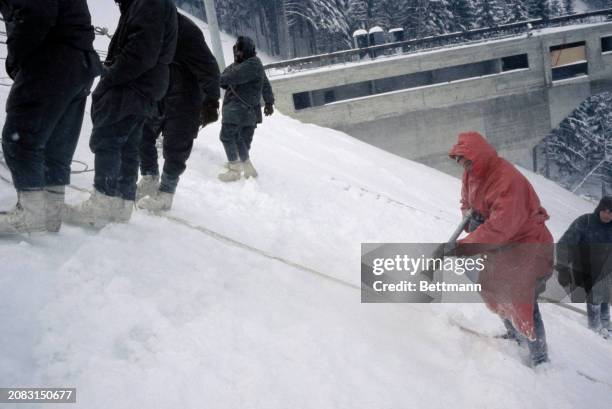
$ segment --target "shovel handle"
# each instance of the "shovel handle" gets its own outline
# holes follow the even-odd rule
[[[456,241],[463,231],[465,227],[469,222],[473,213],[473,209],[469,208],[465,213],[461,222],[453,233],[448,241],[448,243],[453,243]]]
[[[463,231],[466,225],[468,224],[473,213],[473,209],[468,209],[464,215],[462,220],[453,233],[447,243],[452,243],[454,244]],[[425,270],[422,274],[426,276],[431,281],[433,278],[434,270]],[[436,250],[432,256],[435,257],[439,255],[439,253],[443,253],[445,245],[441,244]]]

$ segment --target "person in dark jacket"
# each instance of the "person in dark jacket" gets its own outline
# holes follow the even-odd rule
[[[92,96],[92,112],[93,130],[90,140],[90,147],[95,156],[94,191],[89,199],[79,205],[66,207],[65,218],[68,222],[99,227],[111,222],[126,222],[130,219],[134,205],[139,162],[138,149],[146,120],[152,116],[157,105],[167,92],[169,81],[169,66],[174,57],[177,39],[177,12],[172,0],[120,0],[119,4],[121,15],[118,26],[110,44],[105,64],[107,68]]]
[[[221,75],[220,84],[226,91],[223,103],[222,128],[220,137],[225,150],[228,162],[226,172],[219,174],[219,179],[224,182],[236,181],[241,178],[243,170],[246,178],[257,176],[249,155],[250,146],[257,123],[261,121],[261,106],[262,92],[266,86],[266,102],[265,114],[270,116],[273,112],[273,106],[274,98],[262,64],[257,56],[254,41],[247,36],[239,36],[234,47],[234,63],[227,67]]]
[[[558,282],[571,294],[573,302],[585,301],[585,298],[580,299],[577,289],[582,288],[586,296],[588,323],[589,328],[599,333],[605,338],[609,337],[610,321],[610,315],[609,306],[612,287],[612,196],[607,196],[602,199],[593,213],[582,215],[573,222],[557,244],[557,255],[556,268],[558,272]]]
[[[138,207],[153,211],[170,210],[180,175],[186,170],[186,162],[190,155],[200,125],[205,125],[217,121],[220,95],[219,80],[219,68],[215,58],[206,44],[202,31],[189,19],[180,13],[178,19],[178,37],[176,53],[173,61],[170,66],[170,87],[166,96],[159,104],[158,115],[145,123],[143,136],[140,146],[140,168],[143,176],[138,184],[136,197]],[[163,132],[163,155],[165,160],[160,184],[157,150],[154,143]]]
[[[246,147],[249,153],[249,159],[243,161],[243,170],[245,178],[254,177],[259,176],[250,159],[250,152],[255,130],[258,124],[262,124],[263,120],[261,107],[259,103],[255,110],[257,117],[257,121],[254,127],[250,127],[246,129],[243,135]],[[273,91],[270,83],[264,71],[262,95],[265,104],[263,111],[266,116],[271,116],[274,112],[274,100],[275,102]]]
[[[7,72],[14,81],[6,105],[7,114],[2,135],[2,145],[5,161],[11,172],[18,199],[15,209],[0,214],[0,234],[10,234],[45,230],[55,232],[60,229],[65,187],[70,181],[70,166],[81,129],[85,106],[94,78],[101,73],[101,63],[93,47],[94,33],[86,0],[62,1],[18,0],[1,0],[0,9],[6,24],[8,53],[6,61]]]

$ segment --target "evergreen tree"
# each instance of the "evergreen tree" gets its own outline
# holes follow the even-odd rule
[[[574,5],[574,0],[564,0],[563,3],[563,5],[564,13],[568,15],[573,14],[575,14]]]
[[[591,0],[589,1],[585,1],[594,9],[603,9],[612,8],[612,0]]]
[[[438,35],[450,32],[450,30],[453,20],[453,16],[448,0],[427,1],[427,8],[425,24],[425,29],[426,35]]]
[[[450,31],[454,32],[468,30],[474,27],[475,21],[474,9],[470,0],[449,0],[449,8],[453,17],[450,26]]]
[[[260,5],[258,0],[243,0],[239,2],[232,0],[215,0],[216,4],[216,9],[220,26],[227,31],[238,34],[242,25],[251,27],[253,21],[252,16],[258,12]]]
[[[408,20],[405,27],[407,38],[420,38],[426,36],[426,21],[429,10],[428,9],[428,0],[409,0],[409,4],[408,8],[409,12]]]
[[[502,23],[504,19],[504,11],[501,5],[498,0],[476,0],[475,4],[476,26],[481,27],[494,27]]]
[[[298,24],[304,24],[310,27],[315,38],[317,52],[328,52],[350,47],[352,43],[348,13],[348,7],[345,0],[284,0],[288,24],[291,26]]]
[[[369,25],[369,17],[370,17],[368,0],[349,0],[347,4],[347,15],[350,22],[351,28],[355,29],[359,28],[363,29],[367,29]]]
[[[564,14],[564,10],[559,0],[551,0],[549,4],[549,12],[550,17],[554,17],[559,16]]]
[[[508,4],[507,4],[506,8],[506,12],[505,23],[512,23],[527,20],[529,17],[528,11],[524,0],[514,0]]]
[[[393,0],[373,0],[372,5],[372,15],[373,25],[378,25],[384,28],[388,29],[400,27],[404,27],[408,24],[410,17],[410,3],[406,0],[401,1]]]
[[[550,14],[549,5],[547,0],[527,0],[526,3],[529,18],[538,19],[548,19]]]
[[[596,195],[602,183],[612,188],[612,93],[606,92],[588,98],[542,142],[545,148],[551,178],[572,190],[582,185],[597,186],[596,191],[590,193]],[[579,190],[578,192],[587,193],[589,192]]]

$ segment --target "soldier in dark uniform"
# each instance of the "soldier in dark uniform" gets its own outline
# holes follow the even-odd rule
[[[274,98],[262,64],[256,55],[255,44],[249,37],[240,36],[234,47],[234,62],[222,73],[220,83],[226,91],[223,104],[223,111],[222,128],[220,138],[223,144],[227,158],[227,171],[219,175],[219,179],[224,182],[236,181],[241,178],[243,170],[245,177],[256,177],[257,174],[251,162],[249,153],[255,128],[261,121],[261,107],[262,91],[265,98],[265,114],[270,116],[273,112],[273,106]]]
[[[610,305],[612,286],[612,196],[603,197],[593,213],[585,214],[577,218],[563,235],[556,246],[557,256],[556,268],[558,272],[558,281],[571,296],[573,302],[587,302],[588,327],[605,338],[609,338],[610,322]],[[575,291],[580,288],[585,291]]]
[[[18,202],[15,208],[0,215],[0,234],[42,231],[59,231],[61,224],[61,215],[65,186],[70,182],[70,166],[81,129],[86,100],[94,79],[102,71],[99,57],[93,49],[94,32],[86,0],[63,1],[51,0],[0,0],[0,9],[6,24],[8,37],[7,41],[8,53],[6,64],[7,73],[14,81],[6,105],[7,114],[2,135],[2,146],[6,163],[10,170],[18,196]]]
[[[176,54],[170,66],[170,87],[166,96],[159,104],[158,115],[146,122],[140,148],[140,168],[143,176],[138,184],[137,195],[138,207],[153,211],[167,210],[171,208],[173,198],[180,176],[186,168],[186,162],[190,155],[199,127],[217,121],[220,95],[219,80],[219,68],[216,60],[206,44],[202,31],[189,18],[178,14],[178,37]],[[163,132],[163,155],[165,160],[160,184],[157,150],[154,143]]]
[[[111,42],[105,64],[107,69],[92,96],[92,119],[94,128],[90,140],[90,147],[95,156],[94,191],[89,199],[79,205],[66,208],[65,221],[99,227],[111,222],[126,222],[130,219],[135,199],[139,165],[138,150],[145,122],[153,115],[158,103],[167,92],[169,83],[169,66],[174,57],[177,39],[177,12],[172,0],[120,0],[119,4],[121,15],[118,26]]]

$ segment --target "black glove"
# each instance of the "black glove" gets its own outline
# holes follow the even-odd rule
[[[476,230],[480,225],[484,223],[485,219],[478,213],[474,211],[471,216],[467,226],[467,232],[471,233],[472,232]]]
[[[219,117],[219,100],[207,100],[203,103],[200,115],[200,124],[202,128],[211,123],[218,121]]]
[[[566,287],[570,285],[571,281],[571,270],[567,266],[555,265],[555,269],[556,269],[558,273],[558,277],[557,278],[559,283],[561,287]]]
[[[14,80],[16,77],[19,71],[18,67],[14,64],[12,60],[14,60],[9,56],[5,61],[5,69],[10,78]]]
[[[586,286],[585,278],[589,278],[590,277],[585,277],[581,271],[575,270],[571,270],[571,274],[574,280],[575,287],[587,289]]]
[[[267,116],[271,116],[274,112],[274,108],[272,103],[266,103],[264,109],[264,115]]]

